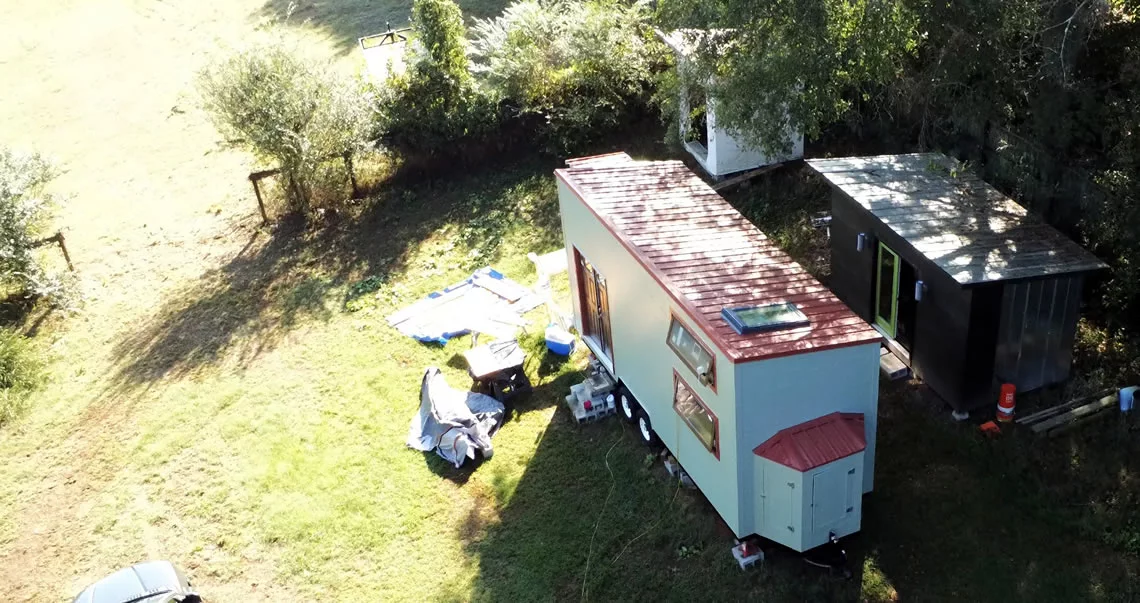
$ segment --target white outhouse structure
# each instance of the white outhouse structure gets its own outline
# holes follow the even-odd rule
[[[738,538],[757,534],[801,552],[860,529],[861,496],[873,488],[880,335],[768,239],[680,161],[635,161],[621,153],[570,161],[567,168],[556,171],[574,308],[574,323],[590,351],[618,379],[621,413],[636,421],[645,441],[667,446]]]
[[[702,30],[681,29],[668,33],[657,31],[658,37],[674,51],[682,81],[679,103],[679,136],[685,148],[708,174],[717,177],[802,158],[804,153],[804,137],[801,131],[789,131],[790,149],[784,153],[771,154],[745,142],[742,137],[719,124],[716,115],[717,104],[715,96],[708,94],[708,85],[698,87],[696,83],[685,81],[684,70],[696,46],[710,38],[710,33]],[[703,107],[692,107],[694,97],[703,103]],[[691,116],[703,114],[703,120],[694,121]]]

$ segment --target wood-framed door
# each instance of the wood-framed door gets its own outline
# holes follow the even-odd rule
[[[612,333],[610,325],[610,310],[606,278],[583,256],[578,249],[574,248],[575,262],[580,301],[583,339],[589,348],[612,367],[613,363],[613,354]]]
[[[886,333],[888,337],[895,338],[897,334],[899,286],[901,261],[897,253],[892,250],[880,241],[878,245],[875,266],[875,289],[874,322]]]

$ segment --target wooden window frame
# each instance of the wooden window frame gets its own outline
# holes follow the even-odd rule
[[[665,337],[667,345],[681,361],[690,370],[700,383],[712,391],[714,394],[717,393],[717,372],[716,368],[717,358],[715,354],[696,336],[694,330],[690,328],[688,324],[677,316],[672,310],[669,311],[670,321]],[[688,360],[674,345],[671,339],[672,326],[674,322],[680,325],[703,351],[711,357],[709,369],[710,377],[710,384],[706,385],[700,381],[700,376],[696,368],[690,364]]]
[[[877,250],[874,263],[875,275],[874,285],[875,287],[873,312],[874,324],[878,325],[892,340],[896,337],[897,331],[899,286],[901,269],[901,259],[898,253],[881,241],[878,241]],[[890,276],[892,283],[891,315],[889,321],[883,319],[880,315],[883,279],[882,261],[885,254],[889,254],[894,258],[892,274]]]
[[[610,315],[610,306],[608,296],[608,281],[598,270],[595,264],[588,259],[576,246],[572,246],[573,251],[575,276],[582,328],[582,337],[584,342],[593,354],[613,373],[616,362]],[[590,268],[593,273],[601,275],[604,282],[604,297],[602,305],[604,309],[601,314],[604,324],[598,326],[601,333],[595,333],[589,328],[590,322],[586,314],[593,312],[588,301],[589,297],[586,287],[585,278],[585,267],[583,263],[589,264]],[[596,279],[590,279],[590,286],[596,288]],[[598,292],[594,290],[595,299],[601,299],[596,297]],[[604,354],[608,347],[609,355]]]
[[[674,382],[672,406],[675,413],[680,417],[682,421],[693,433],[696,438],[702,445],[707,450],[719,461],[721,446],[719,424],[719,419],[716,414],[700,397],[696,392],[680,375],[675,369],[673,372]],[[703,409],[712,417],[713,427],[713,436],[714,440],[712,449],[706,445],[698,433],[695,427],[689,422],[688,418],[677,410],[677,397],[678,385],[683,385],[689,392],[698,405]]]

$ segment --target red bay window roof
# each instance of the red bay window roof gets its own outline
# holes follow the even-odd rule
[[[801,472],[809,470],[863,451],[866,446],[864,433],[864,415],[859,413],[842,413],[836,412],[781,430],[752,451],[757,455]]]

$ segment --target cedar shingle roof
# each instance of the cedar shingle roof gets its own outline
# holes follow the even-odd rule
[[[808,164],[834,187],[847,195],[963,286],[997,281],[1093,271],[1108,267],[1093,255],[973,174],[964,171],[957,161],[938,153],[808,160]]]
[[[634,161],[622,154],[573,161],[555,173],[659,282],[731,361],[739,362],[879,341],[881,336],[793,260],[680,161]],[[726,307],[762,305],[792,301],[811,321],[808,326],[740,335],[724,321],[720,311]]]

